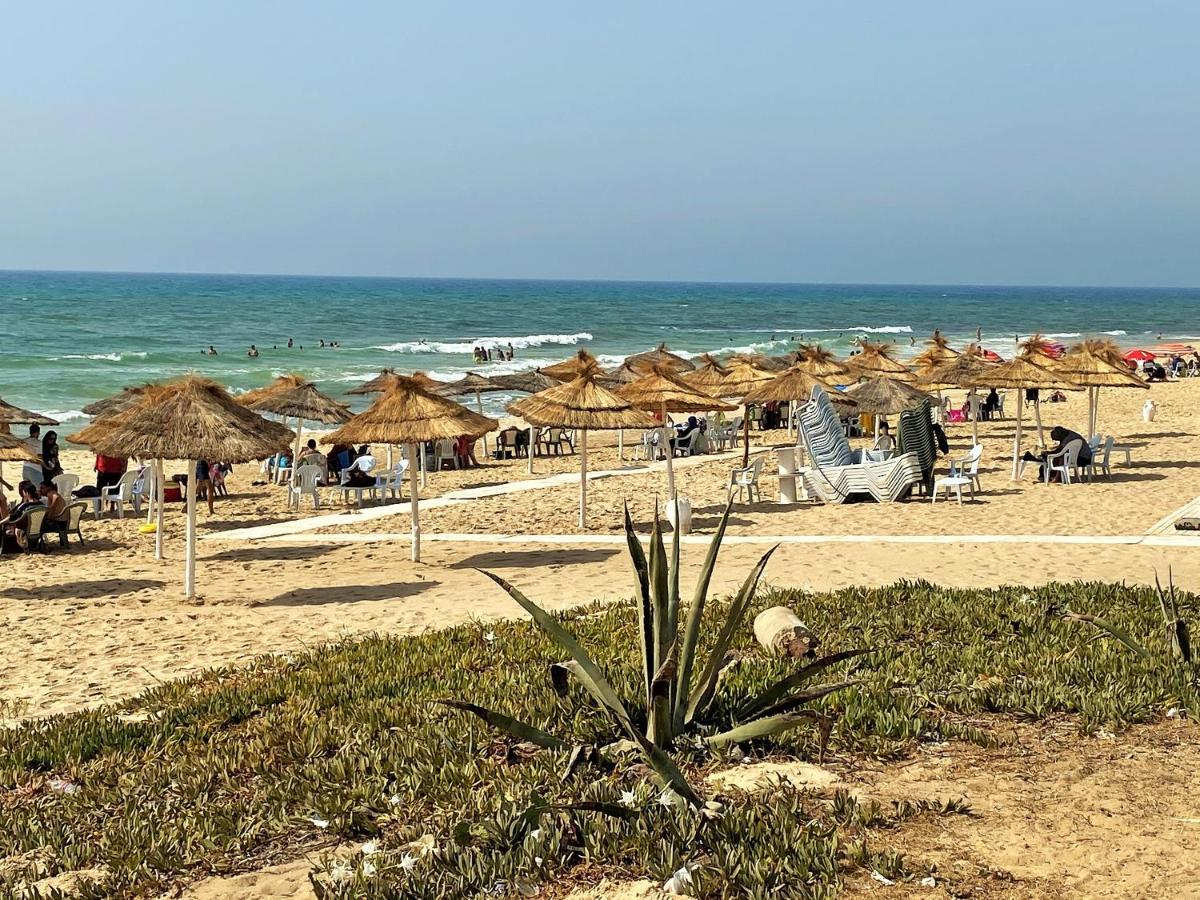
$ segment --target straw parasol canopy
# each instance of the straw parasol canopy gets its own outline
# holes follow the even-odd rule
[[[771,380],[778,373],[760,368],[741,358],[731,358],[725,377],[716,388],[711,391],[712,395],[724,398],[742,398],[761,383]]]
[[[288,428],[266,419],[235,401],[219,384],[192,374],[166,384],[147,386],[140,399],[109,417],[98,419],[67,440],[88,446],[100,456],[154,458],[157,494],[156,556],[161,557],[163,522],[163,482],[161,460],[203,460],[237,463],[264,458],[288,447],[294,434]],[[195,594],[196,494],[196,470],[191,463],[187,485],[187,525],[185,567],[185,595],[191,599]]]
[[[595,375],[601,374],[597,360],[590,352],[581,348],[575,355],[567,359],[538,370],[543,374],[561,382],[567,382],[573,380],[585,371],[591,370]]]
[[[960,354],[950,347],[948,342],[938,329],[927,342],[927,349],[913,358],[911,365],[919,371],[935,368],[939,365],[948,361]]]
[[[267,387],[246,393],[237,399],[242,405],[259,412],[268,412],[287,417],[295,417],[302,421],[313,421],[329,424],[340,424],[348,421],[354,416],[349,407],[320,392],[312,382],[297,374],[283,375]]]
[[[586,528],[587,444],[588,430],[612,430],[624,428],[653,428],[658,423],[648,414],[636,408],[633,404],[597,383],[598,368],[593,365],[584,368],[574,379],[510,404],[506,410],[533,426],[574,428],[580,430],[580,492],[579,527]]]
[[[526,393],[536,393],[561,383],[537,370],[526,372],[493,376],[489,380],[501,390]]]
[[[961,387],[972,387],[993,368],[998,365],[985,359],[977,349],[972,346],[965,352],[948,358],[942,362],[924,369],[915,379],[914,386],[927,390],[938,390]]]
[[[632,365],[627,360],[618,367],[597,378],[603,385],[616,387],[633,383],[649,374],[652,369],[639,368]],[[676,371],[667,369],[665,371]]]
[[[729,369],[710,354],[706,353],[698,357],[699,365],[693,371],[685,373],[680,377],[689,385],[705,393],[711,393],[717,391],[722,383],[728,375]]]
[[[693,388],[665,367],[655,366],[650,373],[635,381],[618,388],[617,393],[639,409],[659,411],[665,450],[668,487],[668,502],[676,498],[673,461],[673,449],[669,439],[667,414],[671,412],[683,413],[713,411],[734,411],[736,407]]]
[[[788,356],[774,356],[758,353],[739,353],[731,355],[724,364],[729,368],[736,363],[744,363],[766,372],[773,373],[782,371],[790,367],[794,363]]]
[[[1134,375],[1121,357],[1119,348],[1112,341],[1090,340],[1073,346],[1067,355],[1054,362],[1054,369],[1075,383],[1088,389],[1089,408],[1088,423],[1090,437],[1095,435],[1097,427],[1099,388],[1122,388],[1149,389],[1149,384]]]
[[[32,424],[54,426],[61,424],[55,420],[35,412],[12,405],[0,399],[0,426],[8,426],[16,424]]]
[[[857,408],[856,402],[826,382],[812,375],[797,364],[767,381],[762,382],[745,394],[744,399],[746,403],[788,402],[793,403],[805,401],[811,396],[814,387],[819,387],[827,393],[832,404],[843,408],[837,411],[843,414]]]
[[[141,399],[149,385],[131,386],[124,388],[117,394],[94,402],[82,408],[82,412],[93,418],[108,417],[117,413]]]
[[[391,368],[384,368],[378,375],[359,386],[349,390],[346,394],[353,395],[362,395],[382,392],[387,389],[391,377],[397,374],[395,369]]]
[[[463,435],[476,438],[498,427],[496,420],[480,415],[453,401],[432,392],[414,378],[392,374],[387,387],[368,409],[326,437],[323,442],[331,444],[407,444],[411,499],[412,561],[420,562],[420,539],[417,446],[427,441],[458,438]]]
[[[7,462],[40,462],[40,457],[28,449],[24,441],[10,434],[0,432],[0,463]]]
[[[846,394],[856,402],[861,411],[877,415],[896,415],[923,402],[933,400],[930,395],[906,383],[887,377],[877,377],[846,389]]]
[[[904,364],[893,358],[893,346],[887,344],[871,342],[864,342],[861,346],[860,352],[848,358],[845,363],[852,376],[869,378],[886,377],[894,381],[909,382],[915,380],[915,374]]]
[[[631,356],[626,358],[625,364],[645,374],[650,372],[656,368],[678,372],[691,371],[695,369],[695,365],[689,360],[670,351],[665,343],[661,343],[653,350]]]
[[[803,346],[794,356],[796,367],[819,379],[825,380],[838,379],[851,374],[851,370],[845,361],[837,359],[831,351],[817,344]]]

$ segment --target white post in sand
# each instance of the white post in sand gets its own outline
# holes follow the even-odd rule
[[[189,460],[186,494],[187,513],[186,534],[185,569],[185,597],[190,600],[195,596],[196,519],[196,499],[197,491],[196,474],[197,460]]]
[[[413,562],[420,562],[419,492],[417,466],[417,446],[415,443],[408,446],[408,456],[410,476],[411,508],[411,558]]]
[[[618,454],[619,460],[624,460],[623,430],[623,428],[618,428]]]
[[[420,472],[420,484],[422,489],[426,488],[428,483],[428,461],[423,442],[417,446],[417,455],[419,460]]]
[[[670,428],[668,424],[666,405],[664,400],[660,407],[663,426],[663,437],[664,447],[667,455],[666,460],[667,484],[668,493],[667,498],[668,504],[676,499],[675,481],[673,463],[674,451],[670,437]]]
[[[1023,416],[1024,394],[1024,389],[1020,388],[1017,391],[1017,414],[1013,453],[1012,480],[1018,479]]]
[[[536,448],[536,437],[535,426],[531,424],[529,427],[529,438],[527,452],[527,460],[528,474],[534,474],[534,456]]]
[[[386,467],[389,472],[393,469],[393,448],[391,444],[388,443],[386,453]]]
[[[156,487],[155,492],[156,508],[155,531],[155,558],[161,560],[163,556],[163,542],[165,491],[165,477],[163,459],[154,460]]]
[[[587,433],[587,429],[580,429],[580,455],[581,459],[580,478],[580,494],[579,525],[581,529],[586,527],[587,478]]]

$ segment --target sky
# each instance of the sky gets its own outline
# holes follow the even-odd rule
[[[372,2],[70,2],[7,4],[0,59],[0,268],[498,277],[893,283],[1200,285],[1200,2],[1174,2],[812,2],[486,2],[424,3]]]

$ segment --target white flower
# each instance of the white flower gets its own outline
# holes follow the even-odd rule
[[[73,795],[79,792],[82,788],[78,784],[67,780],[59,779],[54,779],[49,782],[49,786],[53,791],[67,795]]]
[[[1178,707],[1172,707],[1167,711],[1166,716],[1173,719],[1182,718],[1186,716],[1186,710]]]
[[[534,861],[536,866],[541,867],[543,863],[543,857],[534,857]]]
[[[348,880],[351,876],[351,871],[348,865],[343,862],[339,862],[331,868],[329,873],[331,878],[334,882],[342,882]]]
[[[872,871],[871,875],[872,879],[885,886],[891,886],[895,884],[895,882],[877,871]]]
[[[361,845],[360,851],[365,856],[369,856],[379,852],[377,843],[374,841],[369,841]]]
[[[494,631],[489,630],[488,632],[483,635],[485,641],[491,643],[495,641],[497,636]]]
[[[631,808],[636,806],[638,802],[637,794],[633,791],[629,790],[630,791],[623,791],[620,799],[620,803],[625,806]]]
[[[920,884],[925,887],[936,887],[937,883],[935,878],[931,876],[926,877],[921,879]]]
[[[403,803],[402,799],[399,794],[392,794],[386,801],[393,807],[398,807]]]
[[[369,877],[375,874],[376,870],[376,866],[370,860],[364,860],[361,867],[362,874]]]
[[[542,828],[537,828],[531,831],[529,836],[534,840],[540,839],[542,832]]]
[[[309,817],[309,821],[316,827],[320,829],[325,829],[330,825],[329,820],[319,817]]]
[[[417,862],[417,858],[411,854],[406,852],[402,857],[399,864],[400,868],[405,871],[410,871],[414,869]]]
[[[666,788],[661,794],[657,801],[662,807],[669,809],[677,804],[679,797],[672,789]]]

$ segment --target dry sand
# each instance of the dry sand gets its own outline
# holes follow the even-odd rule
[[[665,483],[661,471],[598,479],[590,485],[593,530],[608,542],[566,545],[537,540],[536,535],[574,534],[576,486],[566,485],[431,509],[422,520],[427,534],[438,531],[532,536],[524,542],[427,542],[422,564],[412,564],[405,542],[330,543],[346,533],[407,532],[406,504],[397,505],[395,516],[339,524],[335,535],[305,534],[286,543],[244,540],[235,533],[240,527],[290,521],[281,487],[249,487],[257,468],[241,465],[229,485],[235,496],[219,501],[215,515],[200,514],[200,535],[233,538],[200,541],[199,603],[182,602],[182,513],[169,509],[165,561],[153,559],[153,536],[139,534],[133,518],[83,522],[88,548],[0,558],[0,719],[60,712],[121,699],[161,680],[364,631],[406,633],[517,613],[511,601],[472,569],[496,568],[535,598],[553,607],[629,595],[630,571],[620,546],[608,539],[619,531],[621,506],[627,498],[640,525],[646,526]],[[1118,459],[1112,480],[1067,487],[1010,482],[1006,471],[1013,421],[982,424],[985,460],[981,497],[963,506],[915,500],[892,505],[778,507],[772,478],[764,477],[764,502],[736,505],[730,531],[737,535],[1138,535],[1200,494],[1200,379],[1153,387],[1160,414],[1154,423],[1141,422],[1142,391],[1103,391],[1099,427],[1134,445],[1134,465],[1125,469]],[[821,589],[918,577],[949,585],[978,586],[1074,579],[1149,582],[1170,566],[1181,588],[1200,591],[1200,556],[1189,546],[1100,543],[937,541],[915,544],[885,542],[785,544],[771,562],[766,579],[777,584]],[[696,505],[699,531],[711,528],[721,503],[730,462],[706,462],[680,470],[680,488]],[[432,474],[424,496],[526,477],[524,459],[464,471]],[[717,590],[733,588],[764,547],[731,543],[723,550]],[[1046,422],[1081,428],[1085,406],[1083,394],[1072,394],[1067,404],[1045,406]],[[1104,838],[1077,862],[1096,877],[1096,893],[1111,887]],[[537,461],[537,475],[578,470],[576,456]],[[684,547],[685,578],[694,577],[705,548]],[[90,458],[77,451],[67,455],[67,471],[90,472]],[[598,450],[593,467],[614,468],[620,464],[611,446]],[[957,453],[967,445],[970,426],[952,426],[949,435]],[[271,896],[271,887],[253,879],[248,896]],[[1046,799],[1038,792],[1020,793],[1021,781],[1014,775],[1013,797]],[[1149,888],[1141,895],[1113,888],[1116,896],[1167,896]],[[1082,877],[1069,887],[1091,894]]]

